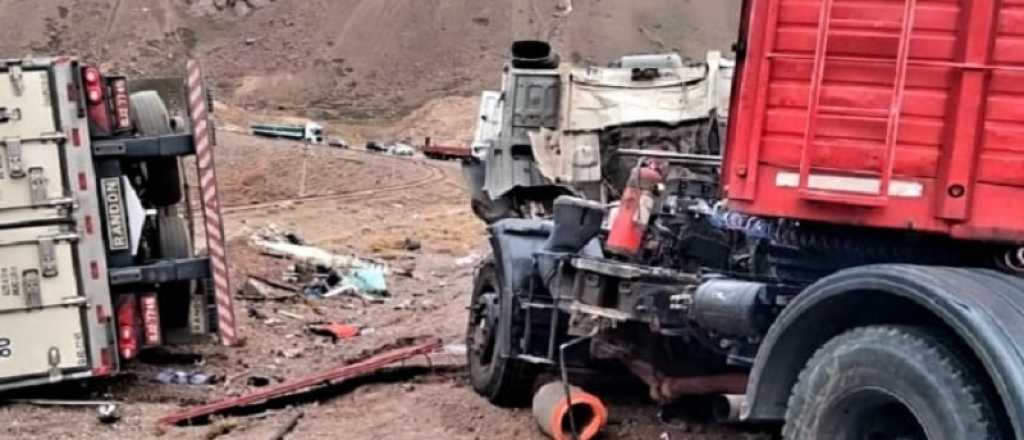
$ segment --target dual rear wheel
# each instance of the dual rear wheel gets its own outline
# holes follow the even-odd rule
[[[789,401],[783,435],[786,439],[799,440],[829,439],[836,440],[928,440],[1003,439],[1002,422],[990,386],[983,380],[986,376],[974,366],[970,356],[956,345],[956,337],[930,328],[907,326],[871,326],[851,330],[834,338],[819,349],[802,372]]]
[[[155,237],[157,241],[154,247],[157,257],[164,259],[182,259],[193,257],[193,248],[185,221],[178,213],[177,205],[183,200],[183,189],[180,164],[178,157],[148,159],[142,164],[143,184],[143,197],[149,205],[157,208],[156,229]],[[141,136],[150,137],[171,134],[175,131],[167,107],[156,91],[141,91],[130,95],[133,123]],[[161,312],[161,322],[165,332],[179,331],[187,327],[193,282],[182,281],[162,284],[158,289],[158,299]]]

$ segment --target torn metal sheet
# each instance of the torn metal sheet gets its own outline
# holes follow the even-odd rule
[[[386,292],[387,288],[385,272],[381,267],[371,267],[369,268],[359,268],[353,269],[344,274],[341,281],[341,286],[355,288],[358,292],[377,293]]]
[[[552,184],[536,169],[530,146],[529,133],[544,127],[555,129],[558,125],[558,113],[560,89],[558,70],[552,69],[521,69],[509,67],[503,75],[503,85],[501,129],[498,141],[491,148],[485,162],[486,167],[484,189],[493,200],[518,187],[538,187]]]
[[[207,404],[185,409],[158,419],[159,425],[175,425],[191,420],[212,415],[226,410],[260,404],[276,398],[321,388],[343,381],[366,375],[389,365],[439,350],[442,346],[442,340],[434,338],[418,345],[387,352],[353,364],[343,366],[330,370],[238,397],[227,398]]]
[[[560,100],[559,125],[557,129],[540,128],[529,133],[536,168],[547,180],[560,184],[582,184],[602,181],[602,148],[600,134],[610,128],[648,124],[672,127],[687,123],[708,122],[725,124],[722,116],[728,113],[729,99],[735,62],[722,58],[721,53],[711,51],[703,63],[649,69],[560,66]]]
[[[377,294],[387,292],[387,277],[391,272],[388,266],[365,260],[352,256],[334,254],[329,251],[315,247],[284,242],[270,241],[254,238],[252,244],[266,254],[290,259],[306,265],[312,268],[324,268],[340,277],[340,283],[321,286],[322,290],[317,294],[322,294],[331,288],[342,287],[355,290],[361,293],[372,293]]]

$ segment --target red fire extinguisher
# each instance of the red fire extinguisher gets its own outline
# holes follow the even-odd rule
[[[615,218],[613,219],[609,237],[606,244],[606,250],[623,256],[632,257],[639,254],[654,204],[654,191],[663,181],[662,175],[655,165],[641,162],[632,170],[629,178]]]

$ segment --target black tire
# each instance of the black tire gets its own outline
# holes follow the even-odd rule
[[[471,383],[476,392],[494,404],[502,406],[522,406],[528,404],[537,372],[528,365],[511,357],[516,353],[512,343],[513,334],[522,329],[521,319],[516,319],[510,311],[515,310],[512,295],[502,291],[500,280],[493,259],[489,258],[482,263],[475,276],[466,336],[467,358]]]
[[[477,217],[489,225],[497,222],[503,219],[515,217],[516,215],[510,207],[510,203],[506,200],[484,201],[473,199],[471,201],[471,210]]]
[[[146,198],[156,206],[168,206],[176,204],[182,200],[183,194],[179,162],[177,158],[161,158],[146,161]],[[130,99],[133,122],[138,132],[144,136],[159,136],[174,133],[167,108],[159,94],[154,91],[142,91],[131,94]]]
[[[162,212],[157,216],[158,240],[159,240],[157,252],[161,258],[189,258],[193,256],[193,250],[187,226],[184,219],[178,216],[173,209],[168,212]]]
[[[929,328],[900,326],[871,326],[851,330],[834,338],[818,350],[802,372],[789,401],[783,435],[787,440],[812,440],[816,439],[857,440],[882,439],[917,440],[1003,439],[1003,435],[991,392],[980,372],[953,342],[955,337]]]
[[[161,323],[164,331],[180,329],[187,326],[193,285],[190,281],[163,283],[157,290],[158,300],[161,312]],[[173,210],[169,215],[162,212],[157,218],[157,234],[158,240],[157,247],[158,257],[166,259],[180,259],[192,257],[192,248],[186,224],[183,219],[174,214]]]

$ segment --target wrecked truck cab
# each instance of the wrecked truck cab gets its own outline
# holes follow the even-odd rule
[[[563,195],[574,195],[607,202],[615,199],[616,194],[602,194],[601,180],[605,174],[623,174],[624,161],[617,157],[619,150],[641,149],[653,145],[675,152],[720,155],[734,63],[714,51],[698,62],[673,62],[678,56],[656,55],[627,58],[630,67],[586,67],[556,62],[558,58],[544,42],[529,42],[514,46],[511,61],[505,66],[500,97],[501,117],[497,136],[479,159],[465,164],[468,185],[472,192],[474,211],[489,224],[500,218],[550,215],[554,198]],[[495,119],[481,115],[477,133],[494,129]]]

